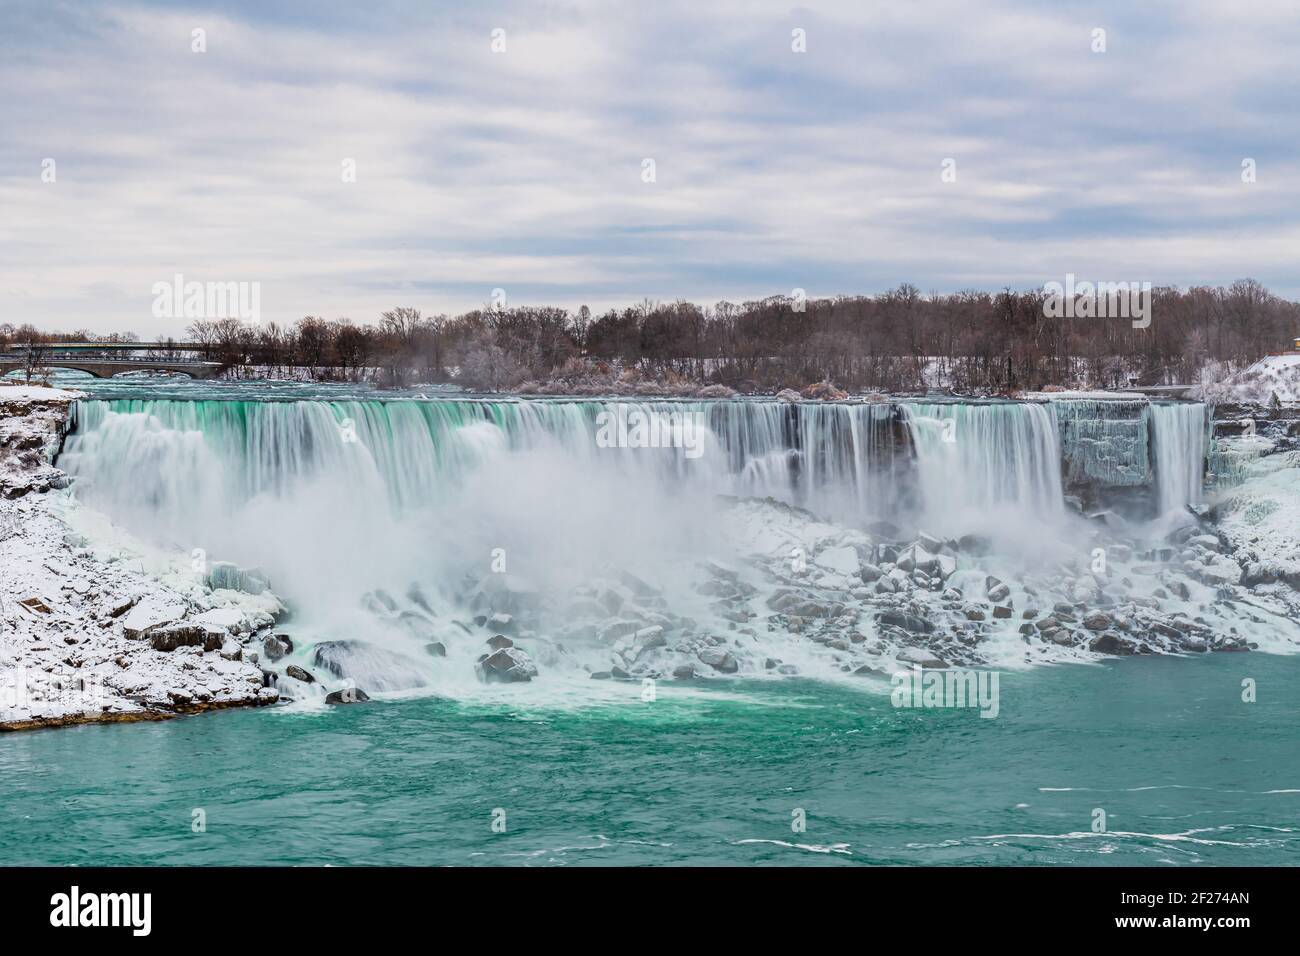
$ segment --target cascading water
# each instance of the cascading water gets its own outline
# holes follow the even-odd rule
[[[1158,505],[1162,513],[1200,502],[1202,498],[1205,464],[1210,439],[1210,419],[1208,406],[1197,403],[1181,404],[1152,404],[1148,409]]]
[[[402,656],[403,663],[365,652],[365,685],[397,691],[453,673],[470,682],[483,638],[466,624],[499,605],[480,601],[486,587],[505,586],[509,602],[539,599],[549,609],[528,615],[533,652],[591,653],[585,666],[606,667],[620,637],[620,601],[636,599],[638,629],[656,621],[698,643],[701,630],[727,633],[752,620],[717,598],[756,554],[778,580],[804,554],[828,600],[863,583],[854,570],[873,548],[861,529],[879,520],[952,539],[973,531],[1025,566],[1068,558],[1058,412],[1045,403],[876,403],[509,401],[225,401],[117,400],[88,402],[58,464],[73,477],[75,498],[142,537],[175,551],[262,570],[294,611],[294,631],[305,642],[358,638]],[[828,668],[815,643],[791,645],[787,633],[750,626],[737,633],[750,667],[798,653],[800,674]],[[1181,445],[1158,441],[1157,472],[1190,490],[1190,461],[1199,462],[1188,415],[1180,412]],[[722,507],[716,495],[771,499],[810,510],[819,521],[777,506]],[[429,678],[424,648],[435,641],[445,645],[449,666]],[[627,571],[654,583],[656,597],[619,582]],[[723,583],[701,587],[701,566],[722,566]],[[664,447],[644,447],[635,435],[648,422]],[[1153,427],[1158,439],[1171,433],[1160,418]]]
[[[904,406],[915,437],[919,477],[923,493],[925,518],[946,529],[963,530],[970,526],[990,529],[1014,512],[1019,521],[1058,517],[1063,507],[1060,467],[1061,454],[1056,422],[1051,410],[1037,403],[955,404],[917,404]]]
[[[69,444],[62,465],[79,478],[82,497],[126,516],[138,513],[174,532],[210,513],[227,516],[257,496],[298,493],[303,485],[326,480],[347,486],[349,500],[384,501],[397,512],[427,503],[497,454],[559,450],[585,472],[652,477],[659,483],[699,492],[772,496],[847,519],[893,512],[901,479],[912,464],[907,428],[893,405],[790,406],[784,403],[420,402],[198,402],[138,401],[85,402],[81,430]],[[682,448],[601,447],[600,414],[616,417],[699,416],[701,447],[695,455]]]

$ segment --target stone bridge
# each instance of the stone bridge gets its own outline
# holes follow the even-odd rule
[[[44,369],[66,369],[84,371],[97,378],[110,378],[121,373],[145,371],[182,373],[196,379],[213,378],[227,367],[218,362],[150,359],[106,359],[102,358],[53,355],[41,360],[40,367]],[[26,360],[22,355],[0,354],[0,376],[25,368]]]

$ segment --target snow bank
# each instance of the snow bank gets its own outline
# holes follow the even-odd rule
[[[1201,391],[1206,401],[1222,404],[1268,404],[1275,393],[1280,402],[1287,404],[1300,403],[1300,352],[1267,356],[1244,370],[1230,375],[1218,382],[1211,381],[1202,384]]]
[[[72,390],[41,386],[23,385],[13,385],[6,383],[0,383],[0,403],[19,401],[60,402],[66,403],[84,397],[84,393]]]
[[[257,605],[243,610],[231,595],[211,591],[196,579],[176,588],[145,572],[142,552],[127,547],[93,549],[86,538],[69,527],[69,516],[83,509],[67,494],[49,490],[66,487],[66,476],[49,464],[50,445],[57,441],[73,392],[27,386],[0,388],[0,611],[0,731],[97,721],[149,719],[208,709],[275,702],[279,692],[267,686],[254,658],[245,659],[243,644],[281,608],[271,595],[248,596]]]

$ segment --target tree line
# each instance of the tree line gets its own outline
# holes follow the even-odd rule
[[[594,316],[585,305],[575,312],[553,307],[486,308],[451,317],[404,306],[384,312],[374,324],[307,316],[290,325],[222,319],[196,321],[187,327],[185,341],[201,345],[204,358],[229,364],[237,375],[286,375],[301,369],[319,379],[374,380],[387,385],[449,382],[485,389],[517,388],[529,382],[574,382],[618,374],[650,381],[717,383],[744,391],[763,391],[829,380],[842,388],[905,391],[941,384],[959,391],[1007,392],[1053,386],[1116,387],[1193,381],[1208,361],[1241,367],[1271,352],[1287,350],[1300,332],[1300,304],[1273,295],[1257,281],[1245,278],[1226,287],[1154,288],[1150,326],[1136,329],[1127,318],[1049,318],[1043,291],[966,292],[927,295],[908,283],[879,295],[800,300],[784,296],[743,303],[644,302]],[[120,342],[140,341],[134,335],[93,336],[86,332],[56,333],[0,324],[0,348],[58,340]]]

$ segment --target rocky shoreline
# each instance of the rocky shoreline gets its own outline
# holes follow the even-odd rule
[[[279,698],[241,642],[271,624],[283,607],[270,595],[259,602],[222,588],[169,586],[133,563],[129,555],[98,549],[70,528],[64,516],[70,502],[56,491],[67,486],[67,478],[49,462],[61,442],[75,394],[52,389],[7,386],[0,389],[0,732],[88,723],[155,720],[210,710],[273,703]]]
[[[531,672],[504,679],[526,681],[536,676],[535,660],[545,668],[583,668],[596,680],[694,680],[736,675],[819,676],[834,672],[861,677],[884,677],[900,668],[992,667],[1095,660],[1113,656],[1249,651],[1260,647],[1261,628],[1300,649],[1296,595],[1284,586],[1257,593],[1242,585],[1232,543],[1193,513],[1156,543],[1099,525],[1079,544],[1078,557],[1046,562],[1035,571],[999,578],[1003,564],[980,536],[949,540],[925,534],[902,538],[899,529],[879,525],[869,533],[825,524],[810,512],[769,499],[733,499],[725,503],[741,525],[757,529],[749,555],[736,565],[701,561],[696,592],[708,604],[701,615],[680,614],[659,586],[624,570],[582,586],[560,602],[546,601],[522,580],[484,578],[466,588],[462,600],[484,613],[460,626],[483,641],[494,657],[508,647]]]

